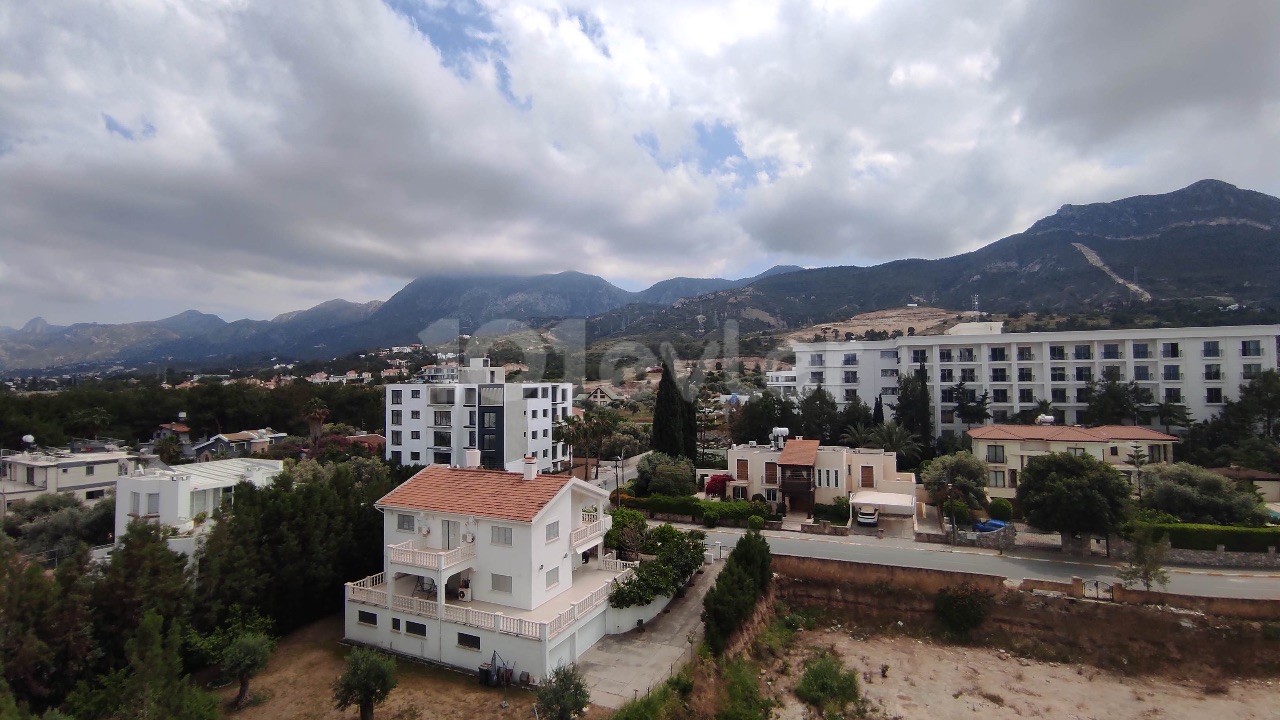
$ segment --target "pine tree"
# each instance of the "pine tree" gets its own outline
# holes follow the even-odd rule
[[[663,371],[657,392],[651,438],[651,449],[676,457],[687,456],[688,443],[684,426],[689,418],[689,412],[685,405],[689,404],[682,398],[669,365],[664,364]],[[696,423],[694,429],[696,447]]]

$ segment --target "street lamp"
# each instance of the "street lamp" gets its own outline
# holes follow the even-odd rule
[[[953,500],[953,495],[954,487],[953,483],[949,482],[946,485],[946,504],[950,515],[952,534],[952,545],[955,546],[958,540],[957,533],[957,529],[955,513],[955,504]]]
[[[620,506],[620,480],[622,471],[623,457],[620,455],[614,459],[615,465],[615,506]]]

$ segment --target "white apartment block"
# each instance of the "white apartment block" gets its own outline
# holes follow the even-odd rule
[[[605,634],[624,632],[653,617],[666,602],[621,610],[611,608],[607,599],[613,583],[627,578],[636,563],[622,562],[603,552],[603,538],[613,518],[601,512],[607,504],[606,491],[566,475],[540,475],[531,458],[521,473],[434,465],[425,469],[375,503],[384,515],[384,571],[345,586],[345,634],[346,640],[472,671],[497,655],[499,664],[535,683],[558,666],[573,662]]]
[[[459,373],[460,381],[451,383],[406,383],[386,385],[386,459],[405,465],[465,465],[464,451],[478,449],[482,467],[516,472],[521,470],[523,457],[534,456],[539,472],[557,471],[569,466],[571,449],[567,445],[553,441],[553,426],[571,416],[573,383],[506,383],[504,369],[492,366],[486,358],[473,360]]]
[[[20,452],[0,451],[0,517],[12,503],[21,500],[31,500],[46,493],[60,493],[72,495],[83,501],[93,503],[104,498],[115,489],[118,477],[130,474],[145,462],[145,458],[136,453],[123,450],[108,450],[81,452],[56,448],[41,448]]]
[[[136,520],[156,523],[172,529],[168,541],[170,549],[192,557],[202,542],[203,536],[213,525],[212,516],[224,503],[230,503],[236,485],[245,481],[262,488],[267,485],[283,470],[283,461],[252,458],[238,458],[178,466],[136,470],[133,474],[120,476],[116,485],[115,536],[117,543],[124,535],[130,522]]]
[[[1238,399],[1240,385],[1267,369],[1276,369],[1280,325],[1013,333],[998,332],[990,323],[966,323],[953,328],[949,335],[907,336],[881,341],[836,341],[793,344],[796,357],[794,370],[772,372],[768,377],[769,387],[785,396],[797,397],[821,386],[842,406],[857,396],[869,405],[881,394],[887,406],[895,402],[898,374],[924,368],[934,409],[934,424],[939,434],[957,434],[966,427],[954,417],[950,388],[963,380],[976,397],[988,392],[993,422],[1000,423],[1046,399],[1060,412],[1059,422],[1079,423],[1086,406],[1083,393],[1090,381],[1110,376],[1125,382],[1132,380],[1151,391],[1155,402],[1172,401],[1185,405],[1194,420],[1204,420],[1218,413],[1227,399]]]

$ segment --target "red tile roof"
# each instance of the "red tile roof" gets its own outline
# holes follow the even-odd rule
[[[1141,427],[1113,425],[1088,428],[1075,426],[1005,425],[991,425],[969,429],[968,433],[972,439],[991,440],[1011,440],[1075,442],[1149,441],[1154,442],[1178,442],[1178,437]]]
[[[168,423],[162,424],[159,427],[173,431],[173,432],[184,433],[190,432],[190,427],[184,424],[178,423]]]
[[[572,479],[569,475],[539,475],[531,480],[525,480],[523,474],[483,469],[464,469],[432,464],[379,500],[377,505],[408,509],[449,513],[524,522],[531,522],[537,515]]]
[[[820,444],[820,440],[791,439],[786,442],[778,460],[779,465],[790,465],[813,466],[816,461],[816,454]]]

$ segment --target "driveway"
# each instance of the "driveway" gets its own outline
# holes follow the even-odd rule
[[[664,682],[681,664],[689,659],[691,650],[689,634],[694,633],[694,644],[701,641],[703,629],[700,618],[703,598],[725,564],[718,560],[695,579],[683,598],[674,598],[665,611],[646,624],[643,632],[633,630],[624,634],[605,636],[578,659],[577,664],[589,686],[592,704],[615,709]]]

